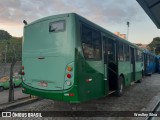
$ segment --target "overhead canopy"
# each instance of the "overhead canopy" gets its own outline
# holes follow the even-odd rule
[[[148,15],[150,17],[157,27],[158,28],[160,29],[160,0],[137,0],[137,1]]]

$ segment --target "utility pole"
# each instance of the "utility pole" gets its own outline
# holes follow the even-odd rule
[[[8,101],[10,102],[14,101],[14,87],[13,74],[13,68],[16,62],[16,61],[15,57],[12,63],[11,62],[10,75],[10,79],[9,83],[10,81],[9,93],[9,97]]]
[[[14,101],[14,87],[13,74],[13,68],[17,60],[16,59],[15,46],[13,46],[13,50],[14,54],[13,60],[11,64],[10,73],[10,82],[9,93],[9,97],[8,101],[10,102]]]
[[[129,27],[130,23],[131,22],[127,21],[127,41],[129,37]]]
[[[154,51],[153,51],[155,55],[155,49],[157,48],[153,47]]]

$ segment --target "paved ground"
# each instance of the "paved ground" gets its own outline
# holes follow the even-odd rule
[[[17,110],[18,111],[68,111],[72,110],[72,108],[77,111],[139,111],[145,108],[153,97],[157,95],[160,91],[160,74],[155,74],[150,77],[149,76],[144,78],[142,82],[143,83],[137,83],[125,89],[124,94],[122,97],[116,97],[113,95],[107,96],[107,97],[96,100],[89,101],[84,103],[79,104],[78,103],[76,107],[74,106],[71,107],[71,105],[67,103],[61,102],[57,102],[50,100],[45,99],[31,104],[20,107],[17,108],[12,110],[13,111]],[[135,118],[130,118],[124,117],[118,118],[110,117],[112,118],[97,117],[95,118],[91,116],[92,117],[86,118],[87,117],[81,118],[74,117],[70,118],[62,118],[64,117],[58,118],[42,118],[46,120],[58,119],[63,120],[63,119],[70,120],[78,119],[81,120],[85,119],[92,120],[98,120],[96,119],[103,120],[105,119],[110,120],[130,120]],[[36,120],[41,119],[39,118],[33,118]]]
[[[14,88],[14,98],[15,100],[29,96],[30,95],[24,94],[22,92],[22,88],[20,87],[16,88]],[[0,92],[0,104],[3,104],[8,102],[9,90],[2,90],[4,91]]]

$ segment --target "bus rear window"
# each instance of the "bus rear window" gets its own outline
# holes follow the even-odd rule
[[[51,22],[49,24],[49,32],[55,32],[64,31],[65,29],[65,21],[63,20],[59,21]]]

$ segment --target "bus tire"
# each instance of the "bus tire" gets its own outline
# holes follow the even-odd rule
[[[142,79],[141,79],[137,81],[137,83],[141,83],[142,81]]]
[[[151,76],[153,74],[149,73],[148,76]]]
[[[121,75],[118,80],[118,88],[116,92],[116,96],[121,97],[123,93],[124,84],[123,83],[124,79]]]
[[[0,87],[0,91],[1,93],[4,89],[1,85]]]

